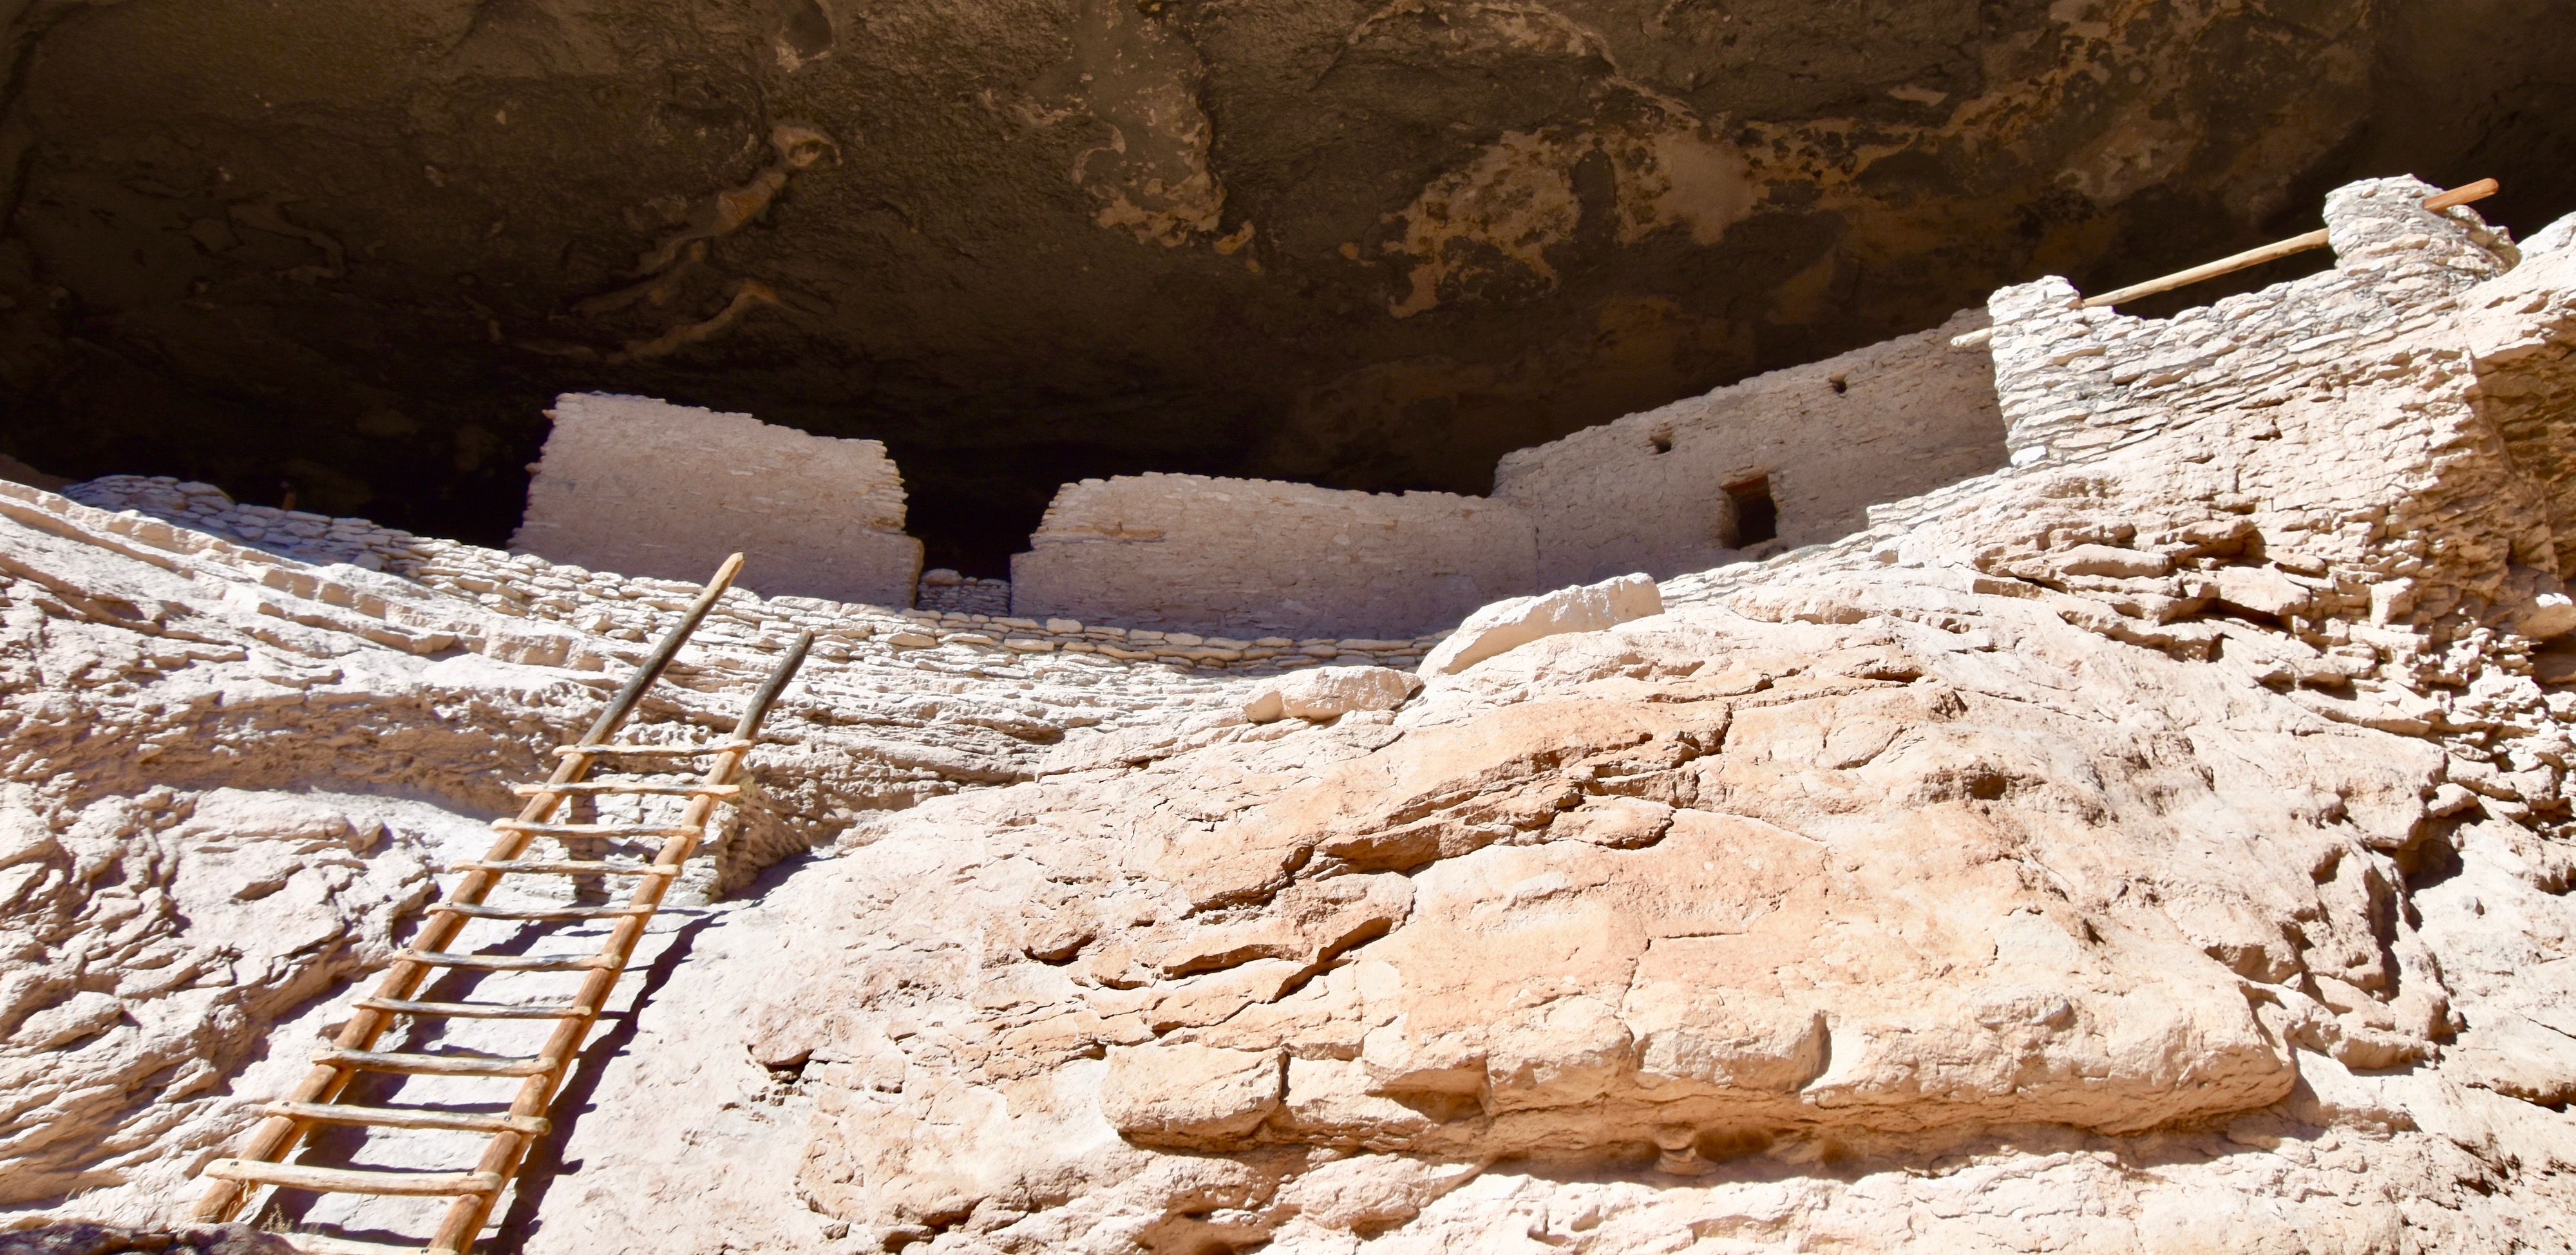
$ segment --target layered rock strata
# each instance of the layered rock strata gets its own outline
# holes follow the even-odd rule
[[[497,595],[446,590],[345,564],[314,567],[129,512],[115,515],[35,490],[0,482],[0,658],[6,658],[6,760],[0,760],[0,907],[9,929],[0,967],[0,1060],[9,1112],[0,1134],[0,1204],[142,1223],[184,1189],[188,1173],[256,1113],[238,1081],[260,1059],[292,1076],[302,1048],[270,1037],[281,1020],[314,1034],[313,1003],[384,962],[449,863],[483,848],[482,819],[513,807],[503,784],[544,774],[543,752],[583,726],[645,646],[603,616],[588,631],[547,622]],[[995,646],[981,669],[974,649],[926,640],[922,648],[819,649],[754,764],[764,787],[692,889],[700,897],[737,887],[780,858],[830,841],[929,794],[1038,776],[1060,756],[1146,759],[1238,720],[1231,689],[1168,664],[1041,658]],[[652,735],[701,735],[724,726],[807,608],[733,593],[642,712]],[[632,620],[655,630],[679,613],[689,586],[639,580],[627,586]],[[542,563],[494,567],[543,599]]]
[[[2360,351],[2318,352],[2232,405],[2188,406],[2072,460],[2034,459],[1845,544],[1675,587],[1671,613],[1524,645],[1439,682],[1394,718],[1202,749],[1145,767],[946,798],[897,817],[866,852],[786,885],[727,925],[726,954],[830,956],[787,985],[729,997],[714,965],[678,973],[643,1063],[565,1149],[584,1164],[583,1200],[529,1232],[530,1249],[646,1249],[613,1204],[692,1185],[709,1228],[795,1249],[846,1243],[963,1250],[1671,1248],[1935,1243],[1947,1249],[2268,1249],[2285,1232],[2312,1250],[2547,1248],[2574,1232],[2557,1174],[2576,1162],[2562,1088],[2576,1071],[2563,966],[2569,630],[2544,482],[2498,426],[2498,399],[2554,395],[2576,333],[2576,265],[2557,254],[2500,277],[2474,223],[2454,221],[2409,254],[2463,260],[2415,325]],[[636,1153],[678,1123],[707,1130],[703,1147],[761,1146],[767,1171],[714,1185],[712,1149]],[[1999,295],[1999,360],[2017,361],[2011,313],[2029,294]],[[2338,317],[2297,290],[2272,293],[2291,316]]]
[[[844,648],[788,703],[762,775],[782,834],[840,851],[772,874],[755,899],[708,916],[617,1025],[493,1235],[526,1251],[1265,1251],[1815,1249],[2327,1251],[2558,1249],[2576,1242],[2576,1047],[2567,769],[2576,741],[2576,606],[2561,583],[2554,426],[2576,362],[2576,252],[2516,258],[2470,214],[2415,218],[2416,186],[2338,198],[2372,268],[2259,293],[2269,330],[2216,343],[2213,314],[2161,324],[2084,311],[2057,281],[1997,293],[1995,359],[2019,464],[1875,512],[1873,528],[1832,544],[1662,582],[1663,612],[1534,638],[1411,687],[1383,674],[1239,678],[1057,649],[969,677],[925,651]],[[398,710],[388,677],[465,666],[596,690],[633,642],[497,610],[561,569],[498,561],[492,607],[433,589],[361,602],[362,573],[308,569],[29,491],[6,513],[13,641],[132,642],[148,621],[228,643],[222,606],[333,659],[297,709]],[[231,1065],[205,1098],[97,1110],[97,1129],[172,1129],[89,1171],[103,1206],[158,1208],[276,1074]],[[12,768],[57,844],[138,807],[124,758],[80,758],[61,734]],[[65,724],[273,661],[241,643],[242,658],[175,656],[130,696],[61,661],[7,699]],[[736,596],[677,713],[704,720],[787,625],[849,610]],[[1034,711],[1018,744],[950,735],[1007,702]],[[555,670],[496,661],[514,630],[564,638]],[[908,781],[878,773],[899,752],[949,751],[954,774]],[[1035,749],[1043,731],[1116,706],[1119,727]],[[357,764],[431,773],[444,760],[348,748]],[[55,995],[20,1016],[50,1026],[100,1004]],[[531,754],[554,715],[530,712],[515,741],[465,740]],[[473,650],[433,662],[374,623]],[[379,917],[354,878],[341,902],[361,940]],[[920,692],[953,704],[914,725],[883,717]],[[333,1212],[347,1231],[394,1224],[397,1207]],[[358,862],[382,879],[424,838]],[[328,1022],[326,1001],[271,1040]]]

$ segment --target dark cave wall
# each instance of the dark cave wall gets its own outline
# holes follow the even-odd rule
[[[996,572],[1064,480],[1159,469],[1284,477],[1348,487],[1484,491],[1500,453],[1744,376],[1934,324],[1999,283],[2059,272],[2096,291],[2311,226],[2324,188],[2367,173],[2506,180],[2490,215],[2527,231],[2576,204],[2568,27],[2542,0],[1734,0],[1144,0],[121,0],[0,0],[10,54],[0,92],[0,449],[56,473],[161,472],[211,479],[234,492],[489,542],[509,530],[553,393],[574,388],[645,393],[888,444],[904,469],[932,562]]]

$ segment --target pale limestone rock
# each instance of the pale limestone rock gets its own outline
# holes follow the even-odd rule
[[[1663,606],[1655,581],[1645,574],[1634,574],[1537,596],[1494,603],[1476,611],[1423,660],[1418,672],[1426,678],[1451,675],[1526,643],[1560,633],[1597,631],[1662,612]]]
[[[1250,1052],[1183,1044],[1110,1047],[1100,1093],[1102,1114],[1126,1137],[1142,1145],[1220,1148],[1250,1133],[1281,1105],[1282,1058],[1277,1051]]]
[[[1420,685],[1420,680],[1400,671],[1380,666],[1332,666],[1301,671],[1259,686],[1243,705],[1244,719],[1254,723],[1267,723],[1290,717],[1320,721],[1355,711],[1396,710]]]
[[[2520,251],[2527,260],[2565,249],[2571,244],[2576,244],[2576,213],[2555,220],[2519,244]]]

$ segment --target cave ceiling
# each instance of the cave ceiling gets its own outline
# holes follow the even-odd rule
[[[2506,181],[2490,215],[2528,233],[2576,205],[2576,36],[2546,0],[291,0],[0,0],[9,54],[0,66],[0,448],[57,474],[166,473],[212,480],[236,494],[486,541],[508,532],[557,391],[642,393],[889,444],[935,561],[996,573],[1060,481],[1153,469],[1260,475],[1357,488],[1484,491],[1500,453],[1752,374],[1934,324],[1998,284],[2059,272],[2096,291],[2312,226],[2324,188],[2367,173]]]

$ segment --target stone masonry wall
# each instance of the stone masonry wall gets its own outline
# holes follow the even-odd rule
[[[511,545],[562,562],[668,579],[702,579],[732,551],[744,551],[765,592],[909,607],[921,562],[922,544],[904,533],[905,499],[899,474],[879,441],[820,438],[737,414],[723,414],[636,397],[568,393],[549,414],[555,422],[529,490],[527,511]]]
[[[1868,508],[1869,530],[1750,563],[1695,573],[1664,584],[1668,605],[1717,602],[1791,568],[1859,570],[1894,563],[1911,533],[1982,510],[2003,484],[2087,468],[2168,432],[2259,447],[2281,439],[2274,416],[2286,405],[2407,378],[2429,369],[2419,350],[2391,346],[2459,327],[2464,293],[2575,234],[2562,222],[2520,250],[2466,207],[2428,214],[2420,201],[2441,190],[2409,177],[2350,184],[2330,194],[2325,211],[2337,268],[2152,320],[2082,306],[2082,295],[2059,276],[1997,290],[1992,299],[1991,361],[2010,451],[2009,466]],[[2505,369],[2503,364],[2566,357],[2564,344],[2537,343],[2476,354],[2479,418],[2498,428],[2522,470],[2561,498],[2550,398],[2576,395],[2576,387],[2541,369]],[[2303,553],[2291,548],[2274,565],[2285,583],[2332,590]],[[2272,528],[2276,538],[2305,533],[2328,545],[2341,521],[2324,516]],[[2402,585],[2381,592],[2381,616],[2407,617]],[[2373,579],[2408,574],[2401,554]],[[2376,476],[2375,453],[2354,468],[2355,477]]]
[[[2325,211],[2337,268],[2154,321],[2083,307],[2076,289],[2058,277],[2001,289],[1992,296],[1994,369],[2014,463],[2081,459],[2199,416],[2276,407],[2300,392],[2309,371],[2352,359],[2456,314],[2455,293],[2513,267],[2519,253],[2465,206],[2437,214],[2421,209],[2421,201],[2441,190],[2410,177],[2351,184],[2330,194]]]
[[[1141,682],[1160,685],[1179,675],[1266,675],[1327,663],[1412,667],[1446,632],[1390,639],[1315,635],[1249,639],[949,610],[904,610],[796,596],[762,597],[749,588],[767,583],[755,565],[698,638],[730,647],[773,651],[799,628],[817,632],[816,657],[960,676],[1022,680],[1027,664],[1053,654],[1140,674]],[[492,611],[613,641],[641,644],[667,628],[696,592],[695,581],[624,575],[380,527],[363,519],[322,520],[314,538],[273,526],[282,513],[268,507],[236,505],[214,486],[165,477],[111,476],[70,486],[63,496],[122,516],[120,526],[154,526],[166,522],[282,557],[386,571],[471,600]],[[539,648],[537,658],[551,666],[562,661],[564,637],[552,637],[554,653]],[[318,518],[285,515],[286,520],[316,531]]]
[[[1982,311],[1962,311],[1941,328],[1890,340],[1813,364],[1771,373],[1504,456],[1496,471],[1494,497],[1527,513],[1538,537],[1540,589],[1587,583],[1637,570],[1665,578],[1742,559],[1730,485],[1763,480],[1776,507],[1778,548],[1829,540],[1865,528],[1868,505],[1911,495],[1998,467],[2006,457],[1988,354],[1952,349],[1948,340],[1986,324]]]
[[[1272,482],[1152,474],[1067,485],[1013,569],[1013,608],[1022,615],[1060,614],[1217,631],[1363,630],[1400,634],[1447,627],[1482,603],[1642,570],[1663,578],[1865,528],[1869,504],[1925,490],[2002,465],[2006,449],[1986,354],[1950,348],[1949,338],[1984,325],[1984,314],[1965,310],[1943,327],[1745,382],[1505,456],[1492,498],[1348,492]],[[1760,482],[1777,509],[1777,543],[1741,547],[1731,486]]]
[[[1032,550],[1013,559],[1013,609],[1023,616],[1061,615],[1198,631],[1306,633],[1332,629],[1408,636],[1450,626],[1485,603],[1530,592],[1537,586],[1536,552],[1528,519],[1518,509],[1484,499],[1437,493],[1371,494],[1276,482],[1156,474],[1084,481],[1061,490],[1032,539]]]

